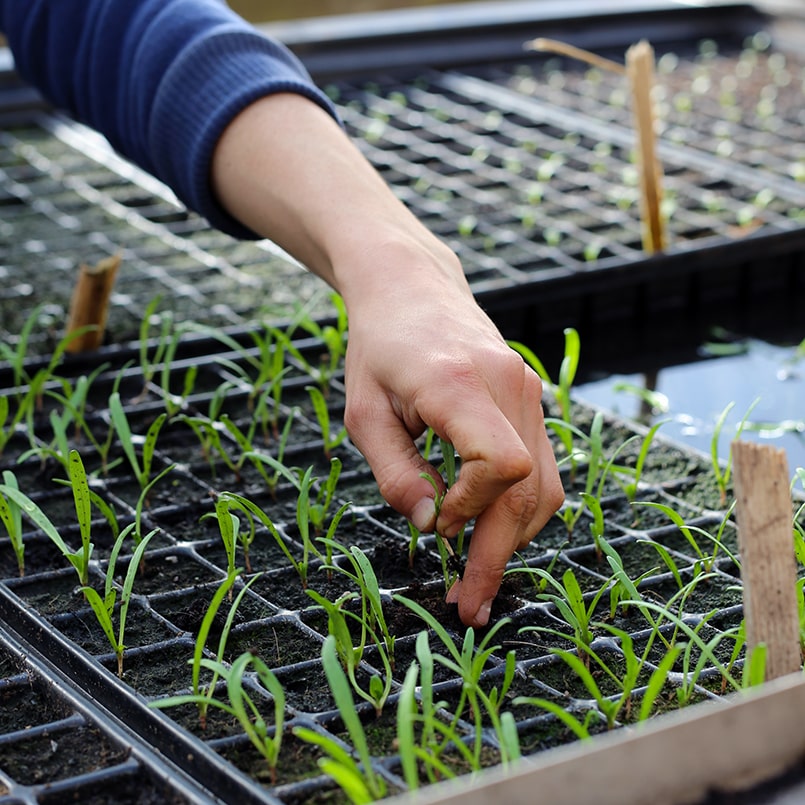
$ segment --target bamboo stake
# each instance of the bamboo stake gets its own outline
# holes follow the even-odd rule
[[[792,503],[790,493],[788,469],[785,452],[767,445],[736,441],[732,445],[737,517],[747,643],[747,658],[757,644],[763,643],[766,647],[766,680],[799,671],[802,665],[798,604],[796,592],[796,564],[792,540]]]
[[[629,78],[633,103],[633,112],[637,137],[638,160],[641,195],[641,218],[643,226],[643,248],[649,255],[663,250],[667,244],[664,222],[661,215],[662,187],[662,169],[656,154],[655,116],[651,93],[654,82],[655,61],[653,48],[647,41],[643,40],[628,49],[626,56],[626,72]]]
[[[95,266],[81,265],[77,282],[73,292],[66,331],[68,335],[82,328],[92,327],[70,341],[66,350],[73,353],[95,350],[101,346],[108,315],[109,301],[121,259],[121,254],[101,259]]]
[[[527,49],[552,52],[582,61],[600,69],[628,76],[633,102],[633,113],[637,138],[637,152],[640,183],[640,210],[642,226],[642,239],[644,251],[651,254],[664,250],[667,244],[666,228],[661,213],[662,189],[662,168],[656,154],[655,117],[651,94],[655,73],[653,48],[644,39],[627,50],[625,67],[617,62],[560,41],[544,38],[538,38],[525,43]]]

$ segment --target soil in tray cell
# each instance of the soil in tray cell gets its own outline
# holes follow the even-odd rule
[[[164,507],[174,507],[178,505],[192,505],[197,506],[209,500],[209,489],[194,479],[175,468],[156,483],[149,492],[145,501],[145,510],[157,510]],[[135,480],[132,478],[127,480],[116,481],[109,484],[110,491],[116,498],[133,509],[137,506],[142,490]],[[154,475],[161,469],[157,468]]]
[[[55,618],[50,622],[66,637],[89,653],[95,655],[107,654],[114,650],[92,611],[86,611]],[[125,630],[125,646],[131,648],[148,645],[173,638],[176,634],[165,624],[135,603],[129,607]],[[113,614],[113,621],[116,630],[119,622],[119,606]]]
[[[315,606],[313,599],[307,594],[300,578],[294,569],[289,568],[264,574],[252,585],[251,589],[278,609],[291,611],[304,610]],[[328,573],[315,567],[308,570],[307,588],[314,590],[329,600],[334,601],[345,592],[357,590],[354,583],[344,575],[336,572]]]
[[[25,548],[23,557],[25,574],[30,575],[47,571],[61,565],[61,556],[56,547],[49,538],[29,535],[24,538]],[[4,538],[0,543],[0,579],[9,579],[19,577],[19,568],[17,556],[12,547],[10,540]]]
[[[89,725],[45,733],[3,746],[1,765],[2,771],[18,783],[24,785],[35,785],[61,780],[119,764],[126,759],[127,750],[112,746],[100,730]]]
[[[205,585],[174,595],[153,597],[148,601],[153,609],[180,629],[196,637],[218,585]],[[234,626],[264,619],[274,614],[271,608],[257,598],[246,593],[233,617]],[[230,604],[225,600],[213,620],[209,634],[208,645],[212,648],[216,647],[230,610]]]
[[[265,529],[258,529],[254,540],[248,548],[248,562],[242,544],[238,543],[236,547],[236,564],[248,574],[271,570],[281,567],[288,561],[282,549],[272,534]],[[196,546],[196,550],[203,558],[221,568],[227,568],[227,557],[221,538],[202,546]],[[294,552],[298,549],[294,546],[290,549]]]
[[[42,615],[52,615],[78,610],[86,605],[81,591],[78,577],[74,571],[47,573],[9,582],[8,586],[28,604],[34,608]],[[102,589],[102,583],[97,576],[91,575],[91,584],[97,588]]]
[[[216,580],[215,572],[203,565],[188,552],[179,549],[170,551],[146,554],[134,582],[134,593],[146,595],[175,591]],[[116,567],[116,575],[123,578],[128,568],[128,561],[120,560]]]
[[[238,768],[265,786],[284,785],[322,776],[317,762],[322,753],[321,749],[313,745],[305,743],[291,734],[287,734],[283,738],[275,778],[262,755],[246,739],[215,747],[217,752]],[[330,787],[326,782],[322,781],[325,787]]]
[[[0,686],[0,734],[5,734],[60,720],[70,715],[70,708],[50,694],[47,687],[38,682],[25,682],[4,687]]]
[[[239,655],[248,651],[258,656],[272,668],[276,668],[314,660],[320,658],[322,641],[290,621],[272,620],[249,625],[231,631],[223,658],[230,663]]]
[[[80,803],[84,805],[111,805],[129,803],[141,805],[190,805],[190,801],[172,789],[163,781],[153,780],[143,774],[139,768],[135,773],[123,771],[113,777],[104,776],[100,779],[85,781],[67,788],[60,787],[55,790],[42,792],[36,801],[41,805],[63,805],[67,802]]]
[[[193,658],[194,646],[193,641],[180,639],[172,642],[141,650],[136,649],[125,654],[122,680],[143,696],[150,697],[176,693],[192,686],[192,670],[189,661]],[[101,661],[111,672],[117,674],[117,660],[112,658]],[[209,674],[202,670],[201,680],[204,685],[209,682]]]

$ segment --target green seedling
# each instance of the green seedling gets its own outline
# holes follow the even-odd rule
[[[554,592],[541,593],[538,597],[553,604],[565,622],[573,631],[569,635],[556,629],[540,626],[525,626],[520,629],[520,633],[533,632],[547,632],[569,639],[577,645],[580,656],[586,667],[589,667],[589,651],[595,636],[592,630],[593,619],[596,608],[611,584],[607,580],[587,603],[572,568],[568,568],[563,574],[561,582],[541,568],[516,568],[512,570],[530,572],[546,580],[548,585]]]
[[[731,477],[732,463],[732,450],[730,449],[726,462],[722,465],[719,456],[719,442],[727,417],[734,406],[732,401],[722,411],[715,423],[710,446],[711,463],[715,481],[719,491],[720,503],[723,507],[726,503],[727,493]],[[736,429],[733,440],[738,440],[747,424],[748,417],[759,402],[759,397],[748,408]]]
[[[592,708],[585,710],[583,720],[579,718],[560,704],[541,697],[519,696],[513,700],[513,706],[524,705],[540,708],[551,714],[574,734],[579,740],[586,741],[593,739],[590,730],[593,723],[599,719],[599,713],[597,709]]]
[[[469,768],[477,768],[476,761],[468,747],[463,743],[454,723],[446,724],[439,718],[438,709],[444,703],[433,701],[433,681],[434,659],[429,645],[427,632],[422,631],[417,635],[416,646],[417,660],[410,665],[401,688],[397,709],[397,742],[403,776],[409,790],[414,791],[420,787],[420,775],[425,774],[430,783],[455,777],[455,772],[441,759],[441,755],[448,746],[453,746],[458,750]],[[419,708],[417,704],[417,687],[420,692]]]
[[[554,383],[542,363],[533,351],[523,344],[515,341],[508,341],[509,345],[520,354],[533,371],[537,373],[555,400],[559,408],[559,419],[568,425],[571,423],[571,390],[578,368],[580,356],[580,339],[577,331],[573,328],[565,328],[564,333],[565,340],[564,355],[561,363],[557,382]],[[572,430],[557,430],[566,455],[571,462],[571,467],[575,467],[575,451],[573,445]]]
[[[471,236],[476,229],[478,224],[478,221],[476,217],[472,215],[465,215],[457,222],[457,231],[460,236],[466,238]]]
[[[142,442],[142,460],[138,457],[135,445],[136,440],[133,434],[118,391],[113,391],[109,398],[109,413],[115,433],[141,490],[145,489],[151,480],[151,470],[159,432],[167,419],[167,413],[163,412],[159,414],[149,427]]]
[[[11,406],[8,395],[0,395],[0,455],[1,457],[6,446],[17,431],[18,427],[22,422],[24,418],[25,410],[22,405],[17,404],[14,415],[11,415]]]
[[[350,685],[344,673],[338,654],[335,638],[330,634],[325,640],[322,650],[322,661],[327,679],[343,722],[360,763],[331,738],[306,727],[294,727],[294,734],[303,740],[319,747],[327,754],[318,761],[321,769],[339,785],[353,803],[368,803],[385,797],[387,793],[387,782],[373,767],[371,753],[364,728],[353,701]]]
[[[7,436],[0,443],[1,448],[21,423],[24,410],[30,434],[34,433],[32,417],[36,404],[30,394],[30,389],[36,389],[37,399],[42,400],[46,397],[54,400],[61,405],[61,409],[49,411],[49,420],[53,436],[48,446],[35,445],[17,460],[24,461],[29,455],[37,455],[43,458],[50,457],[59,462],[66,471],[71,439],[78,441],[82,432],[91,432],[84,419],[88,391],[93,380],[104,367],[99,367],[91,376],[80,376],[72,388],[66,379],[61,384],[63,393],[45,389],[45,380],[40,386],[30,385],[28,394],[17,409],[17,414],[8,424]],[[0,430],[8,419],[9,405],[7,396],[0,399]]]
[[[336,311],[335,323],[322,325],[313,320],[301,310],[285,333],[278,333],[287,351],[307,374],[312,377],[324,395],[327,396],[331,381],[342,364],[346,353],[347,335],[347,310],[342,298],[338,294],[332,293],[330,299]],[[318,365],[314,365],[291,340],[293,332],[300,327],[325,345],[326,354],[322,356]]]
[[[329,459],[332,451],[342,443],[347,436],[347,429],[343,425],[337,432],[333,432],[330,414],[326,399],[318,386],[305,386],[306,390],[309,394],[318,425],[322,435],[324,454]]]
[[[276,486],[276,480],[273,484],[262,463],[252,454],[260,452],[254,447],[258,426],[266,421],[264,413],[269,408],[268,397],[271,390],[266,390],[259,396],[255,411],[244,430],[226,414],[216,410],[214,417],[212,407],[210,417],[182,415],[182,421],[189,425],[199,439],[202,449],[214,474],[216,457],[220,457],[237,480],[241,480],[242,468],[248,459],[272,489]],[[227,433],[234,441],[240,451],[240,456],[236,459],[230,456],[229,451],[225,448],[222,436]],[[283,437],[278,447],[280,460],[287,441],[294,413],[293,410],[283,431]]]
[[[322,540],[329,548],[338,550],[350,564],[351,570],[342,564],[337,564],[329,560],[325,568],[343,574],[358,587],[361,603],[361,622],[366,624],[373,633],[380,636],[385,652],[388,656],[392,669],[394,668],[394,650],[395,638],[391,634],[385,617],[379,583],[369,558],[358,546],[347,547],[331,539],[323,538]]]
[[[420,780],[418,758],[420,747],[416,740],[417,703],[416,698],[416,691],[419,674],[419,666],[415,660],[409,665],[401,688],[397,706],[397,746],[404,780],[409,791],[416,791],[420,785]]]
[[[717,650],[720,643],[729,635],[725,632],[719,632],[706,643],[699,634],[715,611],[703,618],[694,626],[687,623],[684,618],[672,612],[665,606],[643,599],[631,602],[642,610],[651,612],[659,616],[659,620],[667,620],[674,626],[677,634],[683,634],[687,639],[681,655],[684,668],[684,683],[678,689],[678,697],[680,704],[684,705],[690,701],[702,672],[708,664],[720,673],[726,685],[736,691],[741,689],[741,682],[735,679],[728,668],[718,658]],[[691,667],[693,647],[697,649],[699,653],[695,664]]]
[[[436,532],[436,545],[440,556],[445,584],[445,590],[449,591],[462,574],[463,570],[464,541],[466,529],[463,525],[456,536],[456,546],[454,550],[449,540]],[[437,482],[429,473],[423,472],[420,477],[428,481],[434,489],[434,502],[435,516],[437,521],[446,495],[451,487],[456,483],[458,476],[457,454],[454,447],[450,441],[439,438],[442,457],[442,462],[438,469],[439,474],[444,473],[445,483],[445,492],[441,491]],[[413,548],[409,543],[409,556],[412,556],[416,541],[413,537],[415,533],[418,540],[419,533],[411,529]]]
[[[279,680],[262,659],[249,651],[237,656],[230,668],[219,660],[202,657],[198,657],[197,668],[211,671],[214,680],[221,679],[225,680],[228,702],[213,698],[210,694],[214,686],[210,685],[207,691],[170,697],[150,702],[149,706],[162,709],[169,707],[192,703],[204,708],[205,718],[208,706],[213,706],[234,717],[252,744],[266,761],[272,783],[276,783],[276,770],[283,738],[285,714],[285,692]],[[247,691],[249,685],[245,680],[250,673],[249,666],[251,666],[264,690],[271,696],[274,728],[270,731],[260,709]]]
[[[637,505],[650,506],[659,510],[666,514],[690,545],[696,558],[695,572],[709,573],[713,568],[720,552],[727,556],[736,566],[740,568],[740,561],[726,546],[723,541],[724,531],[729,522],[736,504],[734,500],[722,518],[716,533],[712,534],[704,528],[686,524],[681,515],[669,505],[653,501],[641,501],[634,504]],[[712,549],[708,551],[703,549],[695,535],[702,537],[712,545]]]
[[[602,560],[603,552],[600,545],[604,538],[605,524],[603,510],[599,498],[582,491],[581,496],[584,503],[593,518],[590,524],[590,530],[593,540],[598,561]]]
[[[621,694],[617,699],[612,699],[604,695],[588,665],[581,660],[577,654],[563,649],[551,649],[551,653],[561,658],[582,682],[605,719],[608,729],[613,729],[617,724],[617,718],[621,711],[630,701],[640,668],[632,663],[627,664],[626,676],[621,680],[617,680],[622,688]],[[586,655],[596,660],[598,665],[609,670],[596,652],[588,649]]]
[[[11,366],[14,387],[19,389],[23,386],[29,387],[24,396],[18,391],[17,395],[24,419],[31,420],[34,411],[40,406],[46,385],[51,380],[67,349],[71,342],[92,330],[92,326],[77,329],[64,336],[56,345],[46,366],[38,370],[34,375],[30,375],[26,368],[26,360],[29,354],[30,342],[34,327],[40,322],[43,306],[39,305],[28,316],[20,332],[15,349],[4,342],[0,342],[0,359]]]
[[[229,702],[225,703],[211,698],[210,703],[234,716],[252,744],[267,762],[272,783],[276,783],[276,770],[283,738],[285,710],[285,692],[280,682],[272,671],[260,657],[247,651],[234,660],[230,668],[219,662],[204,658],[200,665],[217,674],[225,680]],[[253,667],[259,681],[265,690],[270,694],[273,705],[274,726],[270,734],[266,722],[254,700],[246,691],[245,679],[249,669],[249,665]]]
[[[254,502],[242,496],[229,492],[224,492],[220,497],[225,498],[228,509],[232,512],[239,510],[265,526],[274,538],[277,545],[282,551],[298,575],[303,588],[307,588],[309,565],[312,556],[319,556],[320,554],[310,538],[303,542],[303,553],[301,558],[297,559],[292,552],[269,515]],[[334,533],[340,519],[340,515],[336,514],[330,524],[330,530]]]
[[[134,582],[137,572],[150,539],[158,532],[155,528],[139,541],[129,563],[121,588],[117,630],[114,625],[114,612],[118,592],[114,585],[116,563],[125,540],[134,527],[133,523],[121,531],[116,540],[107,565],[103,597],[92,587],[83,585],[82,590],[96,617],[116,656],[118,676],[122,678],[123,672],[124,652],[126,647],[124,641],[128,610],[131,601]]]
[[[50,519],[35,502],[17,488],[16,479],[10,483],[4,473],[4,484],[0,485],[0,498],[4,498],[8,506],[15,506],[52,540],[64,557],[71,564],[78,574],[80,584],[84,587],[88,585],[90,564],[93,548],[91,540],[91,510],[93,503],[99,507],[114,528],[116,528],[116,520],[109,506],[94,492],[89,488],[83,463],[78,452],[72,449],[69,459],[70,484],[73,490],[74,504],[82,542],[81,548],[74,551],[67,545]]]
[[[220,670],[231,630],[238,610],[249,588],[263,574],[257,574],[243,586],[231,604],[226,618],[220,632],[215,659],[216,665],[210,668],[211,680],[204,686],[201,681],[201,673],[204,668],[204,655],[212,628],[225,598],[231,598],[231,591],[239,575],[239,570],[226,576],[215,592],[201,622],[195,644],[193,658],[188,661],[192,668],[192,693],[158,699],[150,704],[154,707],[164,708],[191,703],[198,707],[200,729],[206,729],[209,705],[221,707],[221,703],[214,700],[214,696],[221,674]]]
[[[81,570],[80,575],[82,585],[88,585],[88,569],[93,547],[91,539],[92,501],[85,469],[80,454],[75,450],[70,450],[69,455],[69,477],[72,489],[76,514],[82,543],[80,563]]]
[[[254,330],[249,333],[255,347],[251,349],[245,347],[220,329],[199,325],[193,325],[193,329],[219,341],[236,354],[238,361],[221,356],[216,358],[216,363],[230,371],[239,385],[248,389],[249,407],[254,408],[257,401],[262,396],[272,401],[273,405],[265,408],[263,415],[264,432],[267,437],[270,425],[275,437],[278,433],[278,418],[282,393],[282,380],[291,368],[285,365],[286,356],[285,347],[286,340],[283,333],[274,327],[267,325],[265,335]]]
[[[19,577],[25,576],[25,544],[23,538],[22,513],[19,504],[12,499],[7,498],[0,490],[0,519],[5,527],[17,561]],[[19,492],[19,486],[15,475],[9,469],[2,472],[3,485]]]
[[[607,560],[613,573],[609,591],[610,604],[609,609],[610,620],[614,620],[619,606],[624,615],[628,612],[628,606],[621,603],[625,600],[641,597],[636,587],[646,578],[655,574],[659,568],[653,567],[645,571],[636,579],[632,581],[626,572],[624,568],[622,559],[616,550],[603,539],[599,544],[601,552],[606,555]]]
[[[297,524],[304,540],[309,540],[311,527],[315,536],[322,535],[334,501],[337,484],[342,470],[342,461],[334,456],[330,461],[330,472],[315,494],[314,489],[317,479],[312,476],[312,466],[299,475],[299,494],[297,504]],[[350,504],[344,504],[333,514],[340,519]]]
[[[614,473],[634,476],[634,469],[616,463],[616,459],[637,436],[632,437],[622,442],[609,459],[605,459],[603,437],[603,413],[599,411],[594,416],[589,435],[574,426],[553,418],[546,418],[546,425],[560,431],[569,430],[587,445],[587,451],[575,450],[576,474],[583,461],[587,469],[584,481],[584,489],[579,495],[581,503],[577,505],[565,504],[556,515],[564,522],[570,537],[582,515],[591,502],[600,499],[603,494],[606,481]]]
[[[655,436],[659,429],[668,420],[662,420],[651,427],[642,439],[634,467],[627,473],[620,472],[616,469],[613,476],[620,485],[629,501],[633,503],[636,499],[648,455]],[[633,437],[626,442],[632,442]]]
[[[254,654],[248,652],[239,656],[227,671],[220,663],[206,662],[211,670],[217,668],[226,681],[231,713],[235,716],[254,747],[259,751],[268,765],[272,782],[276,783],[276,769],[279,757],[284,729],[285,703],[285,692],[280,682],[264,661]],[[268,727],[253,699],[246,692],[244,678],[251,665],[260,683],[270,695],[273,703],[273,715],[274,719],[273,732],[269,734]]]
[[[539,577],[532,573],[527,561],[523,556],[516,552],[512,555],[517,558],[521,564],[517,567],[507,568],[504,572],[504,577],[514,573],[526,573],[533,584],[535,589],[539,593],[544,592],[547,587],[547,578],[553,577],[553,570],[561,555],[560,551],[569,543],[565,542],[558,549],[554,550],[550,560],[545,570],[547,575]]]
[[[40,319],[43,306],[39,304],[26,319],[20,331],[15,349],[3,341],[0,341],[0,358],[11,367],[14,386],[30,385],[31,378],[26,371],[26,360],[29,353],[30,340],[34,330]]]
[[[165,411],[170,419],[177,416],[184,408],[195,387],[199,366],[196,362],[192,363],[186,368],[182,384],[182,390],[180,394],[175,394],[171,388],[171,374],[175,373],[174,362],[175,356],[180,340],[184,333],[183,328],[177,328],[173,333],[168,343],[160,370],[160,390],[165,406]]]
[[[139,332],[139,359],[140,369],[143,379],[143,387],[136,401],[141,402],[147,394],[149,384],[156,375],[157,367],[163,360],[173,339],[172,333],[174,326],[173,314],[168,310],[157,316],[156,310],[162,299],[162,296],[156,296],[147,305],[140,323]],[[158,320],[159,327],[153,356],[149,353],[152,325]]]
[[[474,630],[468,627],[461,647],[457,646],[445,628],[433,615],[416,602],[401,595],[394,595],[393,599],[410,609],[424,621],[427,627],[435,633],[448,651],[448,657],[437,653],[433,659],[459,676],[463,682],[460,699],[456,707],[456,713],[460,714],[465,707],[469,708],[475,728],[472,748],[473,756],[480,762],[484,714],[488,717],[494,733],[500,742],[501,764],[505,765],[519,759],[519,745],[516,740],[512,743],[512,723],[508,717],[504,718],[500,712],[500,705],[513,678],[513,667],[504,676],[503,685],[492,692],[485,691],[481,682],[481,675],[489,658],[500,646],[491,644],[495,634],[511,620],[504,618],[499,620],[490,628],[476,646]]]
[[[96,436],[95,429],[89,425],[84,415],[84,406],[86,402],[86,394],[82,399],[82,406],[74,414],[76,422],[80,424],[83,436],[92,444],[101,462],[100,472],[106,476],[110,470],[122,463],[122,457],[110,461],[110,454],[115,435],[115,429],[110,425],[107,429],[103,439]],[[122,370],[114,377],[112,392],[118,392],[120,384],[123,378]],[[71,406],[71,402],[65,398],[65,405]]]
[[[214,512],[207,513],[202,516],[201,520],[214,517],[218,524],[222,542],[227,560],[227,577],[236,577],[236,547],[241,534],[240,519],[232,512],[230,507],[231,499],[224,493],[216,499]],[[254,518],[246,511],[247,519],[250,524],[250,531],[246,538],[244,549],[244,561],[247,571],[250,572],[250,564],[248,554],[248,548],[254,538],[255,533]]]
[[[359,697],[372,704],[379,718],[391,691],[392,681],[392,669],[388,653],[383,640],[371,627],[365,611],[358,614],[344,608],[345,604],[359,597],[354,593],[344,593],[334,603],[312,589],[306,589],[307,594],[328,614],[328,634],[335,638],[337,653],[352,688]],[[356,676],[369,638],[374,643],[384,670],[384,677],[373,674],[370,678],[367,691],[363,689]],[[355,620],[360,628],[360,636],[355,646],[347,621],[348,617]]]

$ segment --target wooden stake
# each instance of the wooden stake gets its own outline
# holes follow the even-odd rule
[[[654,82],[655,67],[654,52],[650,44],[644,39],[627,50],[625,66],[606,58],[560,41],[546,38],[538,38],[525,43],[524,48],[555,53],[579,60],[597,68],[628,76],[632,95],[633,114],[637,139],[638,168],[640,181],[640,210],[642,226],[642,239],[644,251],[649,255],[664,250],[667,245],[666,227],[661,214],[662,188],[662,166],[656,155],[655,117],[651,93]]]
[[[785,452],[767,445],[736,441],[732,445],[736,504],[744,597],[744,613],[746,625],[747,655],[760,643],[766,644],[766,680],[799,671],[802,665],[798,607],[796,592],[796,566],[792,536],[792,506],[788,468]]]
[[[67,328],[67,335],[85,327],[91,326],[94,328],[75,337],[67,347],[67,351],[75,353],[94,350],[101,347],[108,314],[109,301],[121,259],[121,254],[101,259],[95,266],[81,265],[77,282],[72,296]]]
[[[626,71],[630,81],[633,103],[633,112],[636,130],[641,198],[641,215],[643,226],[643,246],[646,253],[651,254],[661,251],[666,247],[666,233],[661,214],[662,189],[662,169],[656,154],[655,118],[651,93],[654,82],[655,65],[653,48],[647,41],[643,40],[629,48],[626,55]]]

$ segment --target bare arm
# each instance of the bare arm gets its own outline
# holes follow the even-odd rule
[[[343,295],[349,315],[350,337],[346,366],[347,407],[345,417],[350,436],[370,464],[384,498],[422,530],[435,529],[452,538],[464,523],[477,516],[463,583],[457,593],[460,617],[468,625],[485,625],[507,561],[539,531],[562,502],[563,493],[542,418],[540,380],[506,344],[494,325],[475,303],[457,257],[403,206],[330,116],[308,98],[282,92],[257,101],[240,113],[224,132],[212,157],[212,184],[221,203],[237,220],[286,249]],[[462,459],[460,479],[444,499],[438,522],[434,523],[433,488],[419,473],[434,471],[419,454],[413,441],[428,426],[453,443]]]

